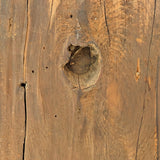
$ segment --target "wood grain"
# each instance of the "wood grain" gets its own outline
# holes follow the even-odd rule
[[[19,1],[20,0],[12,1],[7,0],[5,1],[0,1],[0,155],[0,159],[7,160],[21,160],[23,152],[24,132],[24,123],[25,119],[24,114],[24,89],[19,85],[24,81],[23,76],[23,55],[25,34],[24,29],[25,31],[26,21],[25,22],[26,7],[25,2]]]
[[[160,79],[159,60],[160,54],[159,50],[160,42],[160,2],[155,0],[134,0],[130,1],[126,0],[77,0],[73,1],[69,0],[62,1],[58,0],[28,0],[23,2],[19,0],[10,1],[8,0],[0,0],[0,7],[0,87],[1,91],[0,98],[0,157],[4,160],[17,159],[34,160],[159,160],[160,153],[159,148],[160,124],[159,111]],[[84,47],[91,43],[95,43],[101,53],[101,72],[96,83],[86,89],[81,88],[81,80],[78,87],[73,86],[72,81],[68,80],[64,72],[64,66],[69,61],[70,55],[68,48],[71,45]],[[26,86],[20,86],[21,83],[26,83]]]

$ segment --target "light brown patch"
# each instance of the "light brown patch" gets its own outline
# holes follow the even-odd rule
[[[116,82],[112,82],[109,86],[107,90],[107,99],[110,112],[110,116],[113,117],[111,118],[119,116],[122,110],[121,105],[120,96],[117,83]]]
[[[137,61],[137,67],[136,76],[135,74],[136,81],[138,81],[140,77],[140,58],[138,58]]]
[[[142,44],[143,42],[144,41],[140,38],[137,38],[136,41],[137,43]]]

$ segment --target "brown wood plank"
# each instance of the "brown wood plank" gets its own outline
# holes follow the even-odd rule
[[[6,36],[7,32],[2,25],[0,31],[2,34],[0,42],[3,42],[1,58],[1,90],[3,91],[0,96],[2,105],[0,126],[4,126],[0,133],[2,151],[0,156],[4,159],[51,160],[158,160],[160,155],[159,150],[160,123],[159,112],[160,86],[159,79],[160,55],[159,51],[160,45],[160,40],[159,36],[160,30],[160,2],[155,0],[131,0],[133,1],[121,0],[88,0],[74,1],[68,0],[64,1],[56,0],[29,0],[25,2],[21,2],[17,0],[12,3],[8,1],[1,3],[1,17],[5,19],[1,23],[7,21],[10,17],[4,8],[11,3],[12,13],[16,20],[17,31],[16,35],[12,33],[10,38]],[[26,81],[28,85],[24,87],[19,87],[20,83]],[[25,90],[26,92],[26,103],[24,103]],[[25,135],[25,144],[23,147],[23,139]],[[12,93],[7,97],[6,93]],[[13,109],[17,111],[12,114]],[[4,138],[5,133],[9,135]],[[11,75],[12,83],[9,80]],[[12,128],[12,121],[15,128]],[[88,52],[86,46],[90,48]],[[12,129],[11,135],[8,133]]]
[[[24,89],[19,85],[24,81],[23,76],[23,56],[25,36],[25,23],[26,25],[25,19],[26,3],[19,0],[14,1],[6,0],[1,0],[0,3],[0,159],[5,160],[22,160],[23,154],[23,147],[25,130],[24,129],[24,123],[25,119],[24,112]]]
[[[130,160],[135,159],[155,159],[157,153],[155,133],[156,124],[155,109],[155,89],[157,58],[159,45],[158,35],[159,31],[159,8],[155,8],[154,1],[123,1],[57,1],[48,2],[38,1],[30,2],[29,9],[30,13],[29,28],[29,36],[27,54],[27,80],[29,87],[27,91],[28,113],[28,119],[27,150],[26,155],[28,159],[74,159],[78,160],[99,159],[109,159],[113,160],[122,159]],[[69,53],[67,49],[70,44],[83,46],[88,45],[88,42],[95,43],[101,51],[102,59],[102,65],[100,77],[95,86],[88,91],[72,87],[73,82],[68,81],[64,73],[63,66],[67,61],[69,57]]]

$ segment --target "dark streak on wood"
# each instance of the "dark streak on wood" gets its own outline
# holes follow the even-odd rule
[[[159,89],[158,88],[159,82],[158,84],[159,78],[159,72],[160,62],[160,58],[158,55],[157,62],[157,66],[156,81],[156,131],[157,133],[156,134],[157,138],[156,136],[157,142],[157,160],[159,160],[159,127],[158,120],[159,122],[158,111],[159,113],[158,106],[158,96],[159,98],[158,91]]]
[[[77,95],[77,100],[78,110],[80,113],[81,109],[81,104],[80,100],[82,95],[82,92],[79,79],[79,74],[78,76],[78,81],[79,87]]]
[[[139,147],[138,144],[139,146],[139,141],[140,137],[141,129],[144,116],[145,104],[145,97],[144,99],[143,106],[143,110],[141,118],[140,125],[138,131],[138,136],[136,145],[136,149],[135,160],[137,160],[138,151]],[[145,94],[146,96],[146,91]]]
[[[13,18],[9,18],[9,25],[8,29],[9,27],[9,32],[11,32],[13,23]]]
[[[147,73],[146,77],[148,78],[149,65],[150,59],[151,48],[153,39],[153,33],[155,20],[156,10],[156,0],[154,0],[154,7],[153,18],[151,32],[151,36],[149,44],[149,51],[148,55],[147,68]]]
[[[27,83],[25,82],[26,83],[21,83],[21,87],[25,88],[24,89],[24,103],[25,117],[25,121],[24,134],[23,148],[22,160],[26,159],[25,158],[25,154],[26,144],[26,140],[27,126],[27,108],[26,95],[26,87]]]
[[[100,6],[102,4],[101,0],[100,1]]]
[[[155,20],[156,8],[156,0],[154,0],[154,7],[153,18],[151,32],[151,36],[149,44],[149,50],[148,57],[147,66],[147,70],[146,77],[148,78],[149,65],[150,59],[151,48],[153,39],[153,33]],[[136,146],[135,160],[137,160],[138,151],[139,147],[138,148],[140,136],[141,130],[142,125],[144,116],[145,106],[145,102],[147,90],[147,87],[145,87],[144,96],[143,106],[141,119],[139,128],[138,132],[138,136]],[[146,81],[146,86],[148,86],[148,81]]]
[[[104,1],[104,10],[105,22],[107,29],[109,42],[109,47],[110,45],[110,30],[109,29],[107,16],[106,9],[106,4],[105,0]]]

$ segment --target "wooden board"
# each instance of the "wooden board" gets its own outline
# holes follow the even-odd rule
[[[15,2],[7,0],[5,1],[0,1],[0,155],[0,159],[7,160],[11,160],[11,159],[15,160],[22,159],[23,148],[24,136],[24,124],[25,120],[24,111],[24,89],[19,85],[24,81],[23,72],[24,72],[23,67],[23,55],[25,36],[25,7],[26,9],[25,2],[19,1]]]
[[[160,113],[159,105],[160,93],[160,54],[159,50],[160,46],[160,2],[155,0],[134,0],[130,1],[126,0],[89,0],[77,0],[73,1],[69,0],[62,1],[58,0],[28,0],[23,2],[19,0],[0,0],[0,92],[0,156],[2,160],[19,160],[23,159],[28,160],[144,160],[158,160],[160,155],[159,141],[160,131],[159,127],[160,121],[159,115]],[[81,58],[83,54],[79,55],[80,51],[72,52],[69,46],[78,46],[82,49],[89,46],[91,54],[87,57],[97,57],[93,63],[85,62],[90,68],[83,74],[74,74],[79,72],[82,68],[75,71],[74,67],[85,67]],[[65,69],[67,63],[73,65]]]

